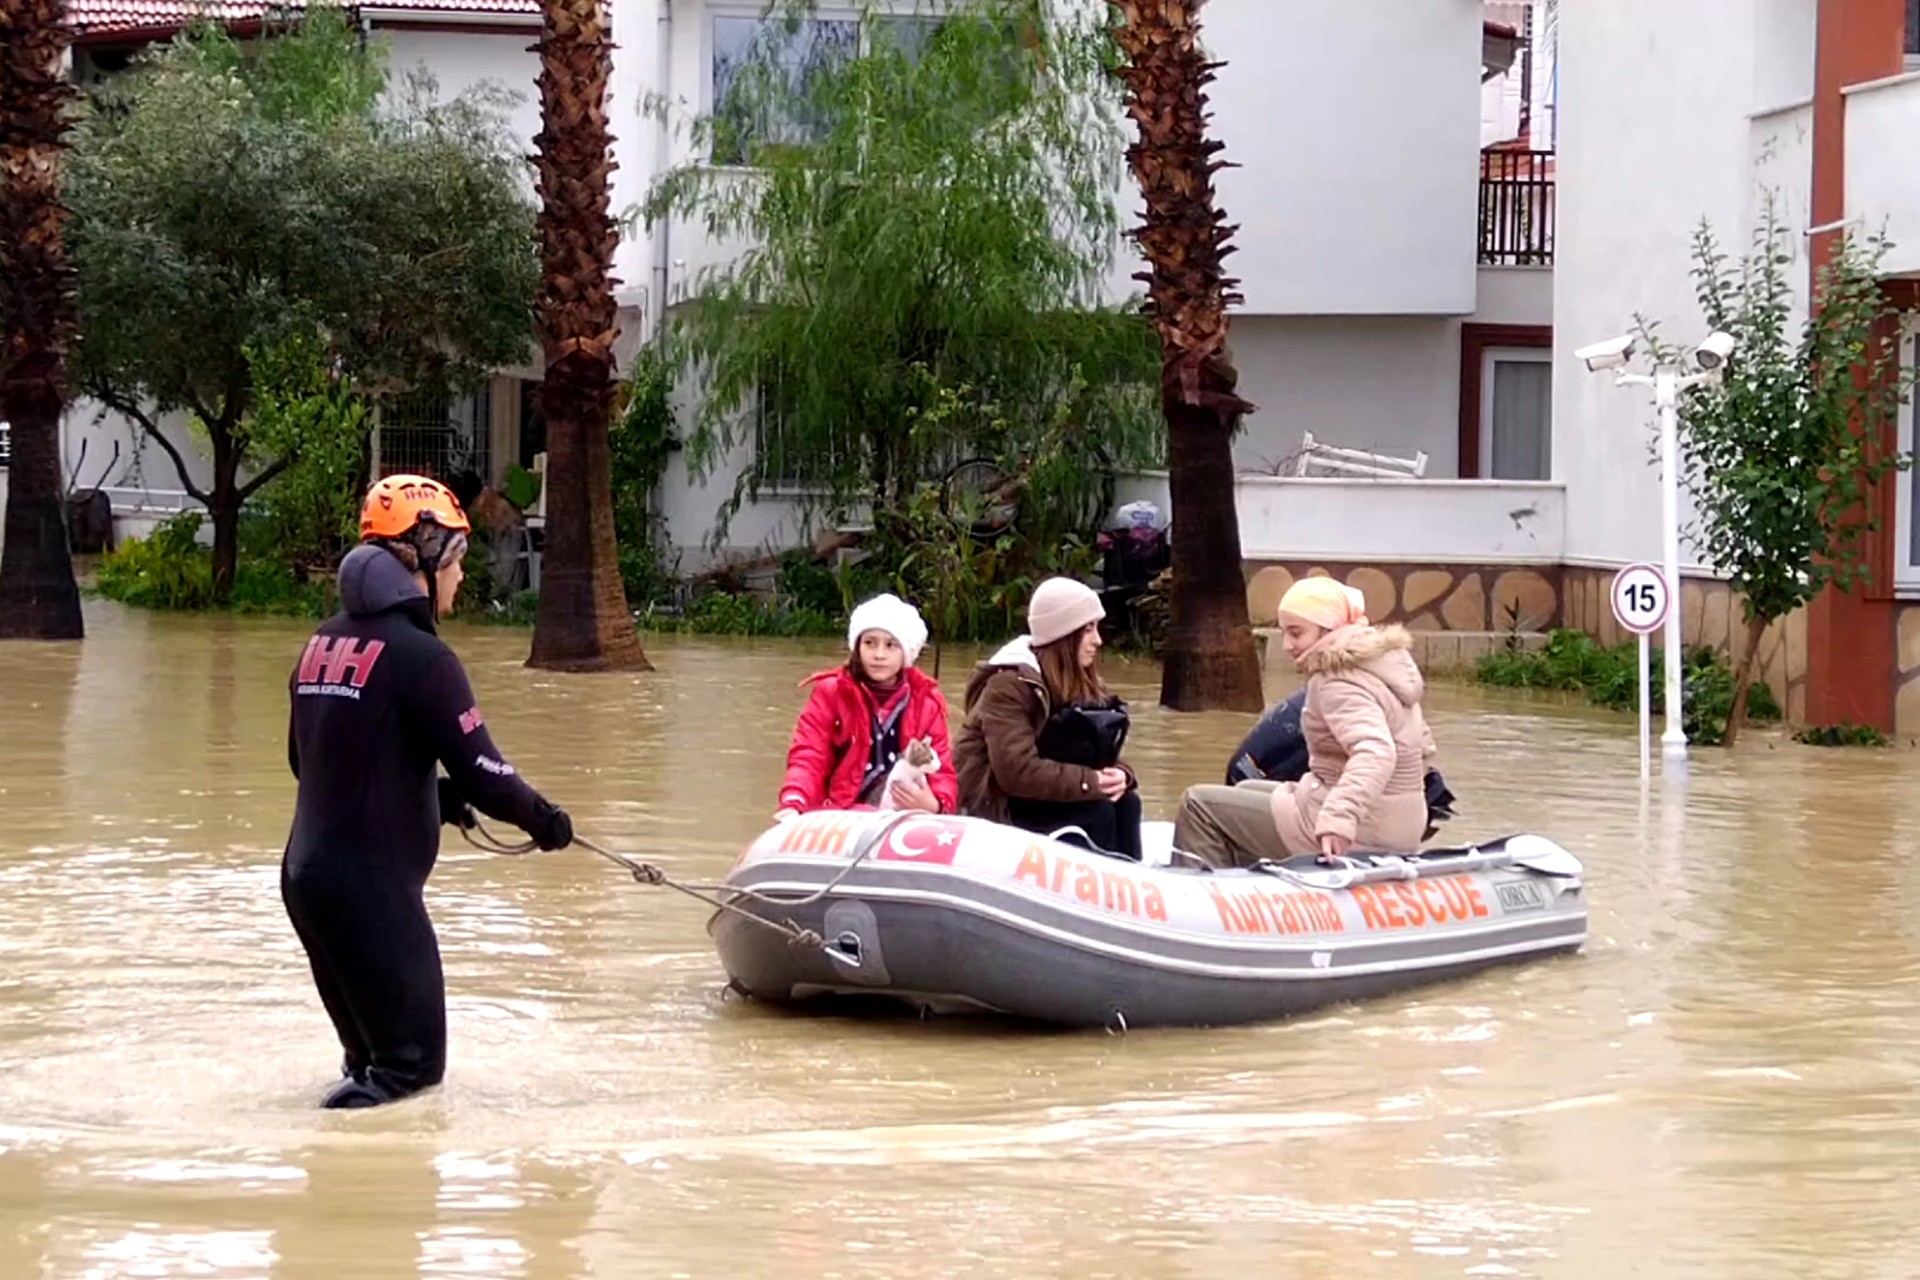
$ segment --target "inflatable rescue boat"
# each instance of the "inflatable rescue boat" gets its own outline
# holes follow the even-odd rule
[[[1583,947],[1588,915],[1579,860],[1550,840],[1531,835],[1407,856],[1352,856],[1331,867],[1309,857],[1235,870],[1134,862],[979,819],[896,812],[818,812],[797,817],[762,834],[741,856],[724,883],[730,905],[708,924],[733,988],[752,998],[784,1003],[851,995],[892,997],[928,1012],[989,1012],[1069,1026],[1219,1025],[1267,1020]],[[1148,838],[1169,855],[1170,824],[1153,823]]]

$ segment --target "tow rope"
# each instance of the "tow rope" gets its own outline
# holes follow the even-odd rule
[[[830,950],[819,933],[798,924],[790,917],[780,922],[741,908],[740,902],[749,901],[776,909],[789,909],[812,904],[830,895],[881,841],[880,837],[908,813],[885,825],[863,843],[848,864],[821,888],[801,897],[776,897],[753,890],[718,883],[678,881],[657,865],[605,847],[577,833],[571,842],[626,870],[638,884],[668,888],[700,901],[718,911],[732,912],[753,923],[781,934],[794,946]],[[471,827],[461,826],[462,837],[475,848],[487,853],[518,857],[538,852],[538,846],[532,839],[511,845],[493,833],[476,814]]]

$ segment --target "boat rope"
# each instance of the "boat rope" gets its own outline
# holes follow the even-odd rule
[[[753,923],[782,934],[793,945],[828,950],[828,942],[817,932],[800,925],[790,918],[778,922],[740,907],[743,900],[778,909],[790,909],[815,903],[828,896],[858,867],[892,827],[911,815],[910,810],[887,822],[862,843],[846,866],[822,887],[801,897],[779,897],[744,888],[719,883],[676,880],[658,865],[612,850],[576,832],[571,842],[625,869],[638,884],[670,888],[704,903],[718,911],[731,912]],[[525,856],[539,851],[533,840],[510,844],[491,831],[476,813],[471,827],[461,826],[462,836],[477,850],[507,856]]]

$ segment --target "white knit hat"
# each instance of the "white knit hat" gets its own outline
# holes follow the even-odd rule
[[[1079,581],[1063,577],[1053,577],[1041,582],[1035,589],[1028,608],[1028,629],[1032,645],[1039,647],[1066,638],[1087,625],[1105,618],[1104,607],[1095,591]]]
[[[851,614],[848,630],[849,651],[857,652],[860,636],[868,631],[880,631],[892,636],[902,646],[908,667],[915,664],[928,638],[928,628],[918,610],[894,594],[885,593],[863,602]]]

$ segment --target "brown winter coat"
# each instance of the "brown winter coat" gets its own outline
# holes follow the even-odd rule
[[[1069,803],[1099,797],[1098,774],[1091,768],[1041,758],[1037,749],[1038,737],[1051,712],[1050,699],[1036,659],[1025,637],[1008,644],[976,670],[964,694],[964,722],[953,744],[954,766],[958,778],[962,813],[999,822],[1008,821],[1008,797]]]
[[[1301,726],[1309,752],[1309,775],[1273,793],[1274,816],[1284,845],[1292,852],[1314,852],[1322,835],[1342,835],[1363,851],[1410,851],[1418,847],[1428,821],[1423,777],[1434,746],[1421,705],[1425,683],[1410,653],[1411,636],[1400,626],[1347,626],[1331,632],[1303,654],[1298,664],[1309,679]]]

